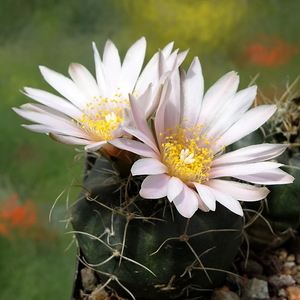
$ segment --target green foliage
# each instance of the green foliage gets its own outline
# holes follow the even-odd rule
[[[75,255],[76,249],[73,247],[64,253],[70,241],[70,237],[67,239],[59,233],[56,237],[44,236],[42,241],[38,241],[27,239],[21,239],[10,241],[0,236],[1,249],[0,250],[0,267],[1,271],[0,290],[0,298],[4,300],[8,299],[25,300],[40,300],[63,299],[70,299],[75,269]]]
[[[20,0],[10,0],[6,1],[2,1],[0,5],[0,29],[1,27],[0,36],[0,46],[7,42],[15,39],[19,37],[23,29],[27,26],[31,19],[37,11],[44,10],[46,11],[54,5],[61,0],[46,0],[42,1],[34,0],[28,0],[24,1]]]
[[[108,23],[112,24],[112,20],[118,20],[109,0],[88,0],[84,1],[60,0],[28,0],[24,1],[20,0],[9,0],[0,2],[0,46],[9,42],[17,40],[24,36],[31,34],[37,34],[33,32],[35,31],[43,33],[44,38],[51,36],[53,37],[62,34],[71,34],[72,36],[80,34],[89,34],[93,33],[101,28],[102,34],[105,32],[115,30],[110,27]]]
[[[139,0],[135,1],[125,0],[120,0],[130,18],[130,25],[135,28],[134,32],[135,36],[146,35],[152,47],[162,47],[166,42],[176,41],[176,45],[183,50],[190,49],[192,53],[204,54],[219,49],[225,50],[231,44],[236,35],[231,34],[237,26],[241,26],[242,22],[247,16],[248,5],[247,1],[231,0],[219,1],[215,0],[211,1],[204,0],[204,1],[191,0],[185,1],[169,0],[157,1],[153,0],[147,1]]]

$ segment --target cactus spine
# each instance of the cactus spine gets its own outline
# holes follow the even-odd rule
[[[215,212],[203,212],[199,210],[191,219],[183,218],[166,199],[154,200],[143,199],[138,195],[139,180],[122,179],[113,172],[110,163],[99,157],[89,172],[84,183],[84,187],[72,209],[72,223],[78,243],[86,264],[98,273],[103,285],[113,289],[122,297],[140,299],[186,299],[205,294],[209,290],[221,284],[234,259],[241,240],[242,218],[223,207],[218,206]]]

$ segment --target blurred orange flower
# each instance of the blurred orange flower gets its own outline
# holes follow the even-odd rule
[[[31,200],[27,200],[23,203],[18,202],[18,194],[14,192],[10,197],[0,200],[0,234],[7,237],[21,236],[25,236],[30,233],[31,229],[36,225],[37,217],[37,208],[35,204]]]
[[[298,53],[298,47],[286,42],[279,37],[275,36],[268,36],[264,34],[258,38],[256,42],[246,46],[244,50],[244,54],[250,62],[257,65],[272,66],[280,66],[290,61],[292,57]]]

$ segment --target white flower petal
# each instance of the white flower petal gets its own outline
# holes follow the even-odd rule
[[[140,76],[138,80],[136,85],[136,89],[139,93],[143,93],[147,89],[150,82],[153,84],[153,89],[154,93],[160,86],[159,80],[165,73],[169,71],[173,71],[179,67],[187,55],[188,51],[180,52],[182,53],[177,54],[177,50],[171,54],[172,48],[174,43],[172,42],[165,47],[160,51],[154,54],[153,56],[145,67]]]
[[[159,58],[159,53],[155,53],[153,56],[144,68],[137,81],[135,88],[140,93],[144,93],[144,91],[148,88],[149,84],[149,83],[153,83],[157,81],[158,78],[159,80],[159,70],[158,66]]]
[[[283,165],[278,163],[272,162],[256,162],[258,163],[242,164],[222,165],[220,166],[212,167],[209,173],[209,175],[210,179],[219,177],[230,176],[236,177],[240,175],[243,175],[254,174],[271,170],[278,168]]]
[[[105,45],[103,56],[103,63],[105,70],[105,74],[107,78],[108,94],[107,96],[110,98],[112,97],[114,92],[116,91],[119,86],[120,75],[121,71],[121,63],[119,54],[118,50],[112,41],[108,40]]]
[[[185,79],[183,83],[183,93],[184,101],[181,101],[181,123],[186,117],[188,124],[197,124],[198,119],[200,114],[202,102],[204,88],[204,84],[201,66],[198,58],[195,58],[192,63],[188,71]]]
[[[82,65],[77,63],[72,63],[69,68],[69,73],[76,85],[87,98],[88,99],[93,100],[95,96],[97,96],[101,95],[100,92],[98,85],[96,81],[89,71]]]
[[[204,184],[206,185],[220,191],[232,196],[234,198],[238,200],[247,201],[256,201],[264,199],[267,195],[268,195],[269,191],[266,187],[258,187],[248,184],[233,181],[213,179],[208,181]]]
[[[178,55],[178,53],[179,49],[177,49],[168,56],[164,55],[163,50],[162,53],[164,56],[166,65],[168,70],[174,71],[176,67],[176,62]]]
[[[191,218],[198,209],[198,206],[199,198],[198,194],[186,185],[184,183],[182,191],[177,197],[173,199],[173,202],[176,208],[181,215],[187,218]]]
[[[253,102],[255,98],[257,91],[257,86],[252,86],[248,88],[238,92],[235,96],[222,107],[219,112],[209,124],[206,130],[206,134],[211,137],[215,137],[216,138],[220,136],[238,120],[249,108]]]
[[[188,50],[178,53],[179,49],[177,49],[171,53],[174,43],[172,43],[174,42],[170,43],[162,49],[161,53],[162,53],[167,66],[169,70],[173,71],[179,67],[185,58],[188,52]]]
[[[174,45],[174,42],[171,42],[165,46],[161,51],[166,59],[170,56]]]
[[[134,118],[136,128],[141,131],[144,135],[148,137],[149,140],[151,140],[152,144],[155,145],[155,141],[152,134],[151,130],[148,125],[145,114],[139,102],[133,95],[129,95],[130,102],[131,106],[131,110],[133,115],[133,120]],[[151,101],[150,98],[149,101]]]
[[[200,197],[198,193],[196,193],[196,194],[198,201],[198,208],[203,211],[206,212],[210,211],[210,209],[208,207]]]
[[[57,110],[73,118],[77,118],[81,116],[82,115],[82,111],[72,104],[64,99],[60,97],[45,91],[37,89],[26,87],[23,89],[26,91],[25,95],[38,102],[42,104]]]
[[[142,107],[145,114],[146,119],[149,120],[149,118],[153,115],[159,104],[160,95],[160,91],[162,90],[155,92],[157,93],[152,93],[152,85],[149,85],[145,92],[137,98],[140,105],[140,107]]]
[[[141,71],[144,60],[146,49],[146,41],[144,37],[142,37],[130,47],[126,54],[122,65],[119,84],[120,89],[125,91],[132,92],[136,83],[138,77]]]
[[[46,125],[34,124],[27,125],[25,124],[20,125],[24,128],[33,132],[42,133],[49,134],[47,133],[51,132],[51,128],[52,130],[54,129]]]
[[[203,99],[201,113],[199,117],[197,125],[201,125],[208,126],[226,103],[234,96],[238,86],[239,82],[239,77],[236,72],[233,71],[226,74],[217,81],[206,93]]]
[[[218,143],[221,147],[224,145],[229,145],[233,143],[259,128],[263,124],[272,116],[276,109],[276,105],[262,105],[254,108],[248,111],[233,125],[222,135],[218,141]]]
[[[164,122],[168,122],[163,127],[170,128],[174,122],[179,121],[180,114],[179,110],[180,104],[180,98],[178,92],[180,91],[180,87],[177,92],[169,87],[168,79],[167,75],[171,74],[173,80],[179,83],[179,73],[177,69],[174,72],[170,73],[165,61],[163,57],[161,51],[158,54],[158,67],[156,78],[160,79],[159,81],[155,80],[152,87],[153,93],[159,92],[159,96],[160,98],[159,103],[159,107],[157,110],[157,114],[159,110],[160,117],[156,116],[155,120],[160,119],[160,123],[163,124]],[[168,109],[165,109],[166,104],[171,101],[170,98],[174,103],[169,105]],[[161,92],[160,88],[160,84],[164,84],[165,86]],[[168,117],[168,116],[172,115],[172,118]],[[175,110],[176,114],[173,113]],[[166,101],[163,100],[166,99]]]
[[[169,67],[168,66],[163,54],[160,50],[158,53],[158,70],[157,77],[159,77],[166,73],[170,71]]]
[[[257,184],[267,185],[288,184],[293,182],[294,181],[294,177],[280,169],[273,169],[275,170],[270,170],[262,172],[255,174],[251,174],[239,175],[235,176],[236,178],[249,182]]]
[[[289,145],[287,144],[270,144],[264,143],[266,144],[253,145],[242,148],[222,155],[214,160],[211,165],[215,167],[219,165],[225,165],[229,164],[244,163],[257,162],[271,159],[278,156],[278,155],[282,154]]]
[[[29,124],[31,125],[22,124],[21,126],[26,129],[31,131],[39,133],[43,133],[48,134],[52,132],[53,133],[59,135],[69,135],[71,138],[74,134],[74,131],[70,131],[66,129],[56,128],[45,125],[37,124]],[[90,142],[88,134],[85,138],[85,136],[78,137],[78,140],[82,141],[82,145],[86,143]]]
[[[217,201],[225,207],[234,213],[238,215],[243,216],[243,212],[242,208],[240,204],[236,199],[231,196],[216,189],[211,188],[211,190],[214,194]]]
[[[159,157],[155,151],[153,151],[153,149],[147,145],[137,141],[124,138],[117,138],[119,139],[114,139],[109,141],[109,144],[111,144],[116,147],[120,149],[126,150],[132,152],[141,156],[144,157],[159,159]]]
[[[133,165],[131,169],[132,175],[156,175],[160,174],[167,173],[167,168],[163,163],[156,159],[152,158],[144,158],[137,160]]]
[[[107,95],[108,93],[108,87],[107,89],[108,83],[105,74],[104,66],[95,43],[93,42],[92,44],[94,53],[95,69],[97,82],[100,90],[100,94],[103,95]]]
[[[85,151],[90,152],[94,152],[98,150],[104,145],[108,142],[106,141],[101,141],[99,142],[94,142],[96,143],[91,142],[90,145],[88,142],[87,145],[85,147]]]
[[[71,101],[74,105],[80,109],[82,109],[86,107],[87,100],[86,98],[78,88],[74,82],[70,79],[63,75],[43,66],[40,66],[40,70],[45,80],[56,90],[63,96],[67,99]]]
[[[45,106],[40,104],[34,103],[28,103],[21,105],[20,109],[26,113],[27,112],[33,112],[51,116],[63,121],[68,120],[70,120],[70,118],[64,114],[59,111],[54,109],[50,107]]]
[[[167,64],[171,71],[173,71],[179,67],[182,63],[186,57],[189,51],[190,50],[186,50],[182,52],[177,54],[177,50],[176,53],[174,50],[174,55],[176,55],[176,60],[175,58],[174,62],[170,63],[170,58],[167,59]]]
[[[74,129],[76,128],[74,124],[72,124],[71,119],[68,117],[56,111],[53,111],[49,108],[44,107],[36,104],[35,105],[29,103],[22,105],[21,108],[12,108],[17,114],[26,119],[30,121],[50,126],[57,127],[63,126],[62,130],[65,127]]]
[[[49,117],[54,118],[58,121],[66,122],[67,120],[68,125],[71,125],[72,127],[76,126],[76,131],[77,129],[81,131],[76,124],[76,122],[73,122],[71,118],[67,115],[55,109],[48,106],[43,105],[36,103],[27,103],[20,106],[21,110],[25,113],[23,114],[29,113],[32,118],[32,113],[39,113],[42,117],[43,115],[47,116],[51,116]],[[17,109],[13,108],[18,114]],[[54,128],[57,124],[53,124]],[[70,123],[72,123],[72,124],[68,124]]]
[[[168,100],[165,107],[163,120],[164,124],[164,128],[167,129],[173,127],[174,127],[179,124],[180,120],[180,115],[181,97],[181,93],[180,76],[179,71],[175,70],[177,71],[172,72],[170,76],[171,76],[172,84],[172,88],[170,91],[169,99]]]
[[[30,121],[39,123],[45,125],[49,127],[51,131],[58,133],[69,135],[73,135],[79,137],[85,138],[89,138],[89,135],[74,124],[66,117],[65,121],[61,118],[57,118],[57,116],[53,116],[31,111],[15,108],[13,108],[14,111],[21,116],[26,119]]]
[[[166,105],[170,96],[171,88],[172,88],[171,84],[169,80],[167,80],[164,85],[161,96],[159,106],[156,112],[156,115],[154,120],[154,124],[156,136],[159,146],[163,143],[163,137],[165,132],[169,127],[164,127],[166,126],[165,121],[165,115]]]
[[[141,187],[140,194],[143,198],[150,199],[158,199],[166,196],[167,195],[167,191],[168,181],[170,180],[170,176],[169,176],[165,174],[158,174],[160,175],[155,175],[147,176],[142,183]]]
[[[92,142],[84,139],[80,139],[75,137],[69,136],[67,136],[56,134],[52,132],[50,132],[49,135],[52,139],[61,143],[72,145],[85,145],[90,143]]]
[[[146,135],[142,132],[137,129],[130,127],[125,126],[124,125],[123,130],[139,139],[139,140],[143,142],[150,147],[159,155],[159,151],[157,147],[155,142],[153,140],[153,136],[151,135]]]
[[[175,198],[182,192],[184,184],[183,183],[179,178],[175,177],[171,177],[171,178],[168,183],[167,196],[170,202],[172,202],[174,198]]]
[[[216,200],[215,196],[209,187],[203,184],[198,184],[200,183],[193,182],[192,184],[194,185],[201,199],[210,210],[215,211],[216,207]]]

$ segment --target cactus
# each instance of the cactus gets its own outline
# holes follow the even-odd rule
[[[100,157],[96,161],[86,177],[83,188],[77,200],[72,207],[72,223],[79,247],[88,266],[97,271],[104,285],[114,289],[118,295],[129,298],[146,299],[185,299],[203,295],[213,288],[221,284],[231,266],[241,241],[242,235],[243,219],[220,205],[215,212],[203,212],[199,210],[192,218],[188,219],[181,216],[166,199],[155,200],[149,199],[143,199],[138,195],[139,185],[139,179],[123,179],[114,172],[109,162]]]

